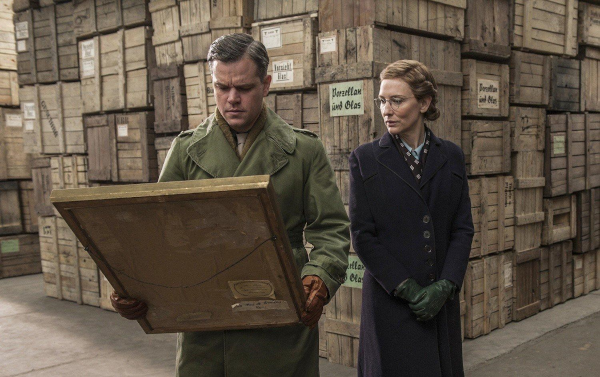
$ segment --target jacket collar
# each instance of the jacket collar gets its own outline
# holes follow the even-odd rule
[[[187,149],[187,153],[196,164],[212,177],[217,178],[240,176],[274,174],[287,164],[289,155],[294,152],[296,144],[296,135],[292,128],[270,109],[264,106],[263,111],[267,113],[264,127],[246,154],[241,162],[220,128],[214,114],[209,117],[196,129],[191,137],[190,145]]]
[[[420,195],[421,195],[421,189],[447,161],[447,159],[442,142],[432,131],[430,146],[421,181],[419,186],[408,166],[398,152],[391,135],[387,131],[378,143],[378,149],[376,152],[376,160],[396,175]]]

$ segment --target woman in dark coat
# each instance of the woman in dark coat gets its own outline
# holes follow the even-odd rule
[[[379,106],[388,131],[382,138],[359,147],[350,155],[350,212],[352,240],[356,251],[366,268],[364,277],[359,352],[358,375],[368,377],[389,376],[463,376],[459,291],[465,274],[474,231],[472,221],[464,154],[456,144],[438,138],[425,126],[425,121],[438,119],[437,86],[427,67],[416,61],[403,60],[390,64],[381,74],[381,88],[376,102]]]

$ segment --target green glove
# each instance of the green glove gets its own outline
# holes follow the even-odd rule
[[[410,303],[409,306],[416,316],[418,321],[428,321],[435,317],[448,299],[452,297],[457,287],[451,282],[447,280],[440,280],[422,289],[420,293],[424,293],[424,298],[415,303]]]
[[[413,279],[409,278],[403,282],[395,289],[394,294],[395,297],[403,299],[413,304],[418,302],[422,300],[424,296],[423,288]]]

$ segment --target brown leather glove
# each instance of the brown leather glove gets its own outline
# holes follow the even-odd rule
[[[147,314],[148,308],[145,302],[140,301],[136,299],[130,298],[124,298],[120,296],[113,290],[110,296],[110,300],[113,307],[121,316],[127,319],[132,320],[137,320],[143,318]]]
[[[324,305],[328,296],[328,290],[322,279],[317,276],[311,275],[303,277],[302,281],[307,299],[304,312],[301,318],[301,320],[304,324],[312,329],[316,326],[322,314]]]

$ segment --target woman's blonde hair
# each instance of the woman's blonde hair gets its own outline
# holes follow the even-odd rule
[[[417,100],[421,100],[429,95],[432,99],[428,109],[424,114],[425,120],[434,121],[440,117],[440,112],[436,105],[437,103],[437,85],[433,76],[427,67],[419,61],[411,60],[399,60],[390,64],[380,73],[380,80],[389,79],[400,79],[406,82],[409,86],[413,94]]]

